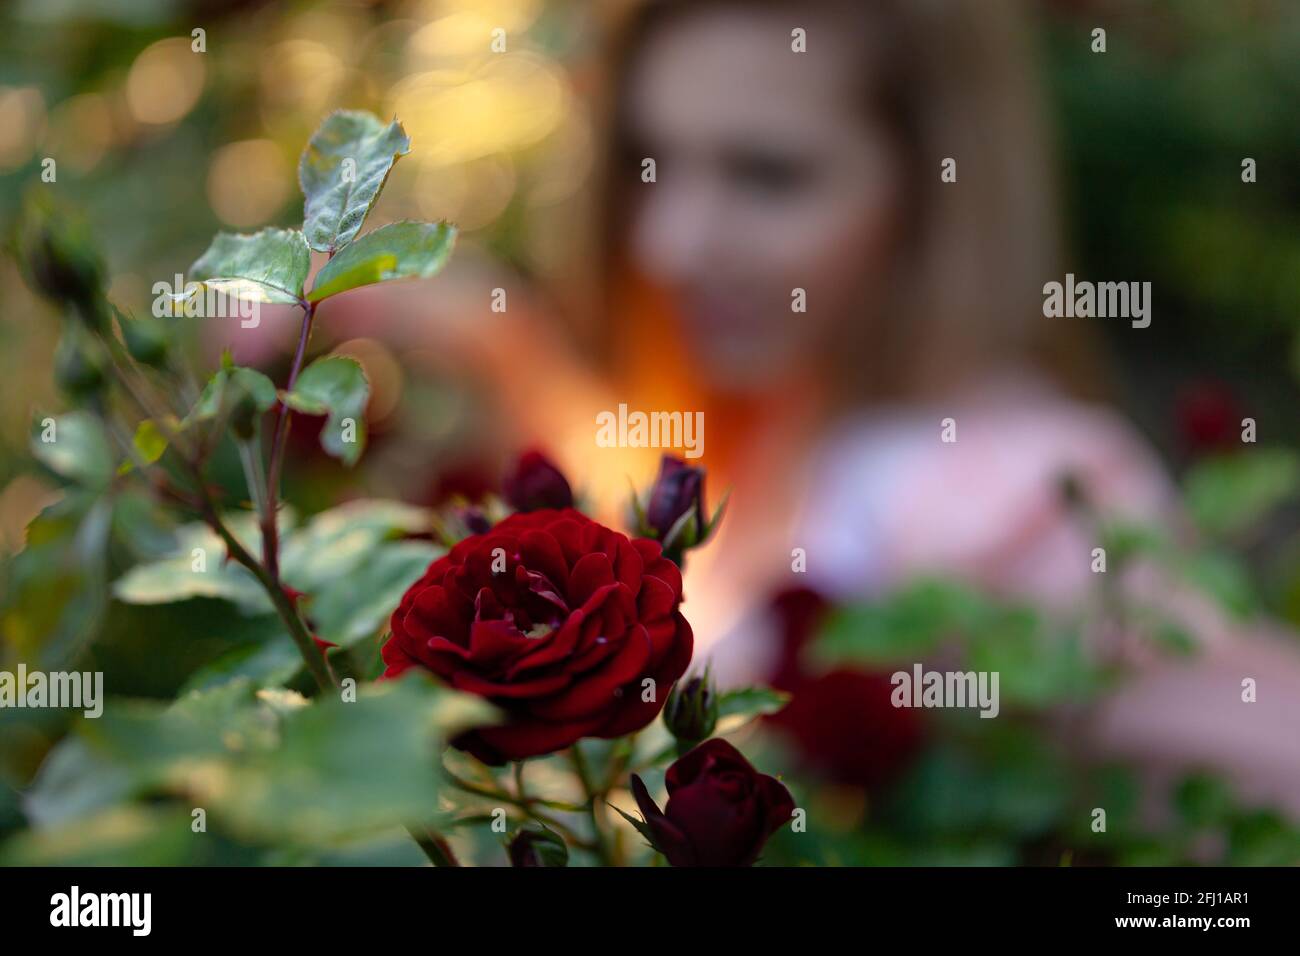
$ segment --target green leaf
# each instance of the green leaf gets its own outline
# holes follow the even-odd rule
[[[182,695],[194,691],[207,691],[240,679],[250,680],[256,688],[277,687],[291,680],[304,666],[301,655],[287,633],[283,632],[261,644],[249,644],[238,647],[199,669],[188,678],[181,691]]]
[[[132,564],[142,560],[155,560],[171,553],[175,546],[176,517],[170,509],[160,509],[154,496],[141,487],[128,487],[115,494],[112,521],[112,532],[114,540]]]
[[[166,438],[156,422],[151,419],[144,419],[137,428],[133,440],[133,445],[143,461],[147,464],[155,462],[162,456],[167,444]]]
[[[1033,731],[1009,726],[1004,728],[980,726],[984,737],[979,748],[940,742],[918,757],[888,795],[890,817],[898,830],[924,837],[928,844],[942,844],[961,837],[1035,839],[1059,824],[1069,804],[1069,786],[1061,759]],[[976,721],[983,726],[997,721]]]
[[[428,532],[433,524],[430,510],[395,501],[361,499],[318,513],[282,544],[280,565],[283,577],[289,585],[302,592],[313,593],[363,564],[385,540],[407,534]]]
[[[999,695],[1002,707],[1019,704],[1031,707],[1041,707],[1069,700],[1082,700],[1100,685],[1100,674],[1089,659],[1078,632],[1049,629],[1036,610],[1028,608],[1008,608],[989,620],[986,626],[971,636],[968,668],[977,671],[996,672],[999,676]]]
[[[125,867],[174,866],[203,862],[211,843],[197,840],[191,829],[191,812],[181,807],[153,808],[142,806],[122,806],[54,828],[26,831],[5,844],[0,855],[0,866],[104,866]]]
[[[173,554],[161,560],[136,565],[115,581],[112,595],[122,602],[132,604],[165,604],[201,597],[218,598],[233,602],[246,614],[269,613],[274,609],[258,581],[246,568],[227,558],[226,544],[216,533],[202,523],[193,523],[178,530],[178,544]],[[243,521],[226,519],[233,533],[254,555],[260,554],[260,541],[251,516]]]
[[[1228,834],[1229,849],[1226,864],[1234,866],[1293,866],[1300,862],[1300,832],[1275,811],[1266,809],[1243,810],[1233,815]]]
[[[1300,493],[1300,456],[1291,450],[1261,449],[1206,461],[1195,468],[1186,479],[1186,500],[1188,508],[1198,526],[1208,533],[1219,536],[1239,534],[1254,526],[1276,507]]]
[[[725,516],[726,511],[732,491],[729,487],[724,493],[703,531],[700,539],[702,543],[713,536]]]
[[[983,626],[993,611],[988,602],[976,592],[960,584],[941,581],[919,581],[876,603],[849,606],[831,614],[813,649],[815,659],[828,666],[842,663],[887,664],[905,660],[915,660],[933,650],[941,640],[958,632],[968,633]]]
[[[665,553],[670,555],[679,554],[699,543],[700,530],[698,526],[695,508],[690,508],[681,514],[669,529],[662,540],[662,546]]]
[[[427,278],[439,272],[448,260],[455,241],[456,229],[447,223],[397,222],[380,228],[361,237],[338,253],[320,270],[308,298],[313,303],[357,287],[401,278]]]
[[[57,669],[72,660],[99,633],[108,599],[107,572],[108,541],[112,525],[111,499],[74,487],[66,497],[47,508],[28,525],[26,547],[8,563],[4,595],[0,603],[0,632],[8,649],[29,662],[38,661],[48,669]]]
[[[267,303],[299,303],[302,299],[303,287],[310,268],[310,250],[302,232],[268,228],[254,234],[219,233],[206,251],[190,268],[190,278],[234,298]]]
[[[92,412],[74,411],[57,417],[45,416],[33,422],[30,444],[31,452],[36,459],[62,477],[91,489],[104,489],[110,484],[115,473],[115,465],[103,423]]]
[[[192,408],[183,420],[171,423],[173,432],[179,433],[198,423],[220,419],[224,415],[230,413],[245,395],[250,396],[258,412],[265,412],[275,405],[278,397],[275,385],[266,375],[254,369],[234,365],[228,352],[222,356],[222,367],[209,379]]]
[[[126,801],[135,793],[134,777],[127,769],[114,763],[92,748],[79,736],[71,735],[52,749],[41,765],[24,798],[24,807],[28,816],[37,827],[46,828],[77,820]]]
[[[643,837],[652,849],[654,846],[654,841],[653,834],[648,824],[638,817],[635,817],[609,802],[608,806],[613,809]]]
[[[292,390],[282,396],[291,408],[312,415],[328,414],[329,418],[320,435],[322,446],[327,453],[351,466],[358,460],[364,447],[365,437],[364,412],[369,395],[369,385],[360,363],[351,357],[332,355],[318,359],[301,372]],[[352,421],[351,435],[345,434],[346,420]]]
[[[150,465],[158,461],[165,452],[168,442],[162,430],[153,419],[144,419],[138,425],[133,437],[132,443],[142,465]],[[129,459],[124,461],[118,469],[118,474],[126,474],[135,467],[135,462]],[[167,423],[174,432],[181,424],[173,418]]]
[[[356,569],[340,577],[313,600],[310,611],[321,637],[347,647],[374,634],[389,618],[405,593],[439,554],[441,550],[424,541],[405,541],[389,544],[376,550]]]
[[[1220,825],[1228,818],[1234,808],[1230,789],[1224,782],[1207,773],[1193,773],[1184,778],[1177,786],[1173,795],[1173,805],[1185,822],[1196,827],[1208,827]]]
[[[718,723],[715,733],[719,735],[733,732],[756,717],[774,714],[784,708],[791,698],[789,694],[768,687],[752,686],[729,690],[720,694],[718,705]]]
[[[198,597],[220,598],[235,603],[247,614],[262,613],[273,609],[254,576],[242,566],[224,562],[224,546],[214,538],[211,562],[204,571],[196,571],[187,556],[135,566],[115,582],[113,592],[115,598],[125,603],[146,605],[172,603]]]
[[[109,759],[127,766],[148,789],[172,792],[207,810],[221,828],[245,840],[308,844],[380,832],[403,823],[431,818],[437,805],[439,785],[438,752],[448,738],[469,727],[493,722],[497,712],[481,698],[445,689],[418,677],[363,686],[353,703],[332,693],[309,703],[290,691],[254,690],[249,681],[235,680],[212,691],[190,695],[165,708],[152,703],[111,701],[100,720],[80,723],[79,731]]]
[[[195,422],[211,420],[217,417],[241,395],[247,394],[252,397],[259,411],[266,412],[277,402],[277,391],[273,382],[264,374],[254,369],[236,366],[222,367],[211,377],[180,427],[187,427]]]
[[[410,141],[397,119],[386,125],[372,114],[358,111],[339,111],[327,117],[311,138],[299,162],[299,182],[306,198],[304,232],[310,247],[318,251],[333,253],[352,241],[381,190],[396,159],[410,151]]]

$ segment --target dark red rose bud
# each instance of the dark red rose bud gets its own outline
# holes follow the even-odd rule
[[[567,865],[569,857],[567,845],[558,834],[541,824],[534,821],[522,826],[511,841],[507,850],[512,867],[563,867]]]
[[[468,506],[460,510],[459,515],[466,529],[472,534],[486,534],[491,528],[491,523],[486,514],[481,508],[474,506]]]
[[[703,469],[690,466],[680,459],[666,455],[662,458],[659,474],[651,490],[645,513],[647,526],[658,540],[666,541],[681,521],[686,522],[679,533],[688,541],[686,547],[698,543],[707,524],[703,502],[705,473]]]
[[[503,478],[502,489],[504,498],[516,511],[527,512],[549,509],[562,509],[572,507],[574,503],[571,487],[561,471],[549,459],[534,449],[522,455],[511,472]]]
[[[669,798],[663,811],[654,803],[640,777],[632,775],[631,788],[645,821],[644,830],[653,846],[675,867],[699,866],[712,867],[753,865],[769,837],[790,820],[796,806],[787,788],[774,778],[757,772],[732,745],[721,739],[713,739],[699,745],[669,767],[665,780]]]
[[[506,721],[461,735],[453,743],[487,763],[496,763],[562,750],[583,737],[616,738],[641,729],[657,717],[673,683],[685,672],[692,656],[693,634],[680,610],[682,581],[679,567],[662,556],[660,544],[647,539],[630,540],[571,509],[512,514],[485,534],[466,538],[433,563],[407,591],[391,619],[391,637],[381,649],[388,679],[416,666],[433,672],[454,688],[485,697],[506,715]]]
[[[682,754],[712,735],[718,718],[718,697],[710,673],[706,670],[704,675],[676,684],[664,707],[664,722],[678,743],[678,752]]]

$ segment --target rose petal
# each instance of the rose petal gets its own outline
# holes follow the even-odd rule
[[[494,764],[502,763],[507,759],[516,760],[553,752],[569,746],[591,732],[594,722],[589,720],[551,723],[534,720],[525,722],[482,728],[474,732],[481,749],[470,751],[482,761]]]
[[[552,694],[564,688],[569,682],[570,678],[564,674],[558,674],[525,681],[499,682],[483,678],[469,671],[461,670],[452,675],[451,682],[456,689],[490,698],[517,699],[540,697]]]
[[[615,582],[615,577],[608,557],[600,553],[591,553],[583,556],[573,567],[570,577],[568,591],[570,606],[582,606],[599,589]]]
[[[656,577],[648,576],[642,579],[640,592],[637,601],[638,616],[644,621],[651,621],[670,615],[679,605],[678,596],[667,583]]]
[[[618,652],[600,668],[577,677],[569,688],[555,697],[533,705],[533,713],[547,720],[567,720],[604,715],[617,700],[616,694],[623,686],[641,677],[650,653],[650,644],[644,628],[638,627],[629,633]],[[627,688],[623,693],[633,693],[636,688]]]

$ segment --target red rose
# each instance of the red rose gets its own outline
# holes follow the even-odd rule
[[[385,677],[393,677],[413,666],[428,668],[455,688],[486,697],[508,714],[507,724],[481,728],[457,739],[456,744],[489,764],[558,751],[587,736],[614,738],[645,727],[658,714],[670,688],[689,665],[693,648],[692,630],[678,609],[682,599],[681,573],[652,540],[629,538],[595,523],[576,510],[522,512],[506,518],[486,534],[469,537],[433,563],[405,595],[391,619],[392,637],[384,644]],[[643,701],[643,680],[655,680],[653,699]]]
[[[670,766],[665,777],[669,800],[661,812],[638,776],[631,776],[632,790],[645,821],[653,845],[674,866],[752,866],[769,837],[790,819],[795,806],[788,789],[773,777],[758,773],[739,751],[724,740],[715,738],[700,744]]]
[[[829,606],[821,596],[808,589],[794,589],[781,593],[773,602],[773,609],[781,625],[783,640],[781,659],[770,683],[775,687],[793,694],[789,704],[767,720],[792,738],[804,762],[842,783],[871,788],[890,782],[916,756],[924,742],[924,726],[916,711],[892,706],[893,683],[887,673],[851,668],[838,668],[828,672],[806,671],[803,659],[806,648],[815,639]]]

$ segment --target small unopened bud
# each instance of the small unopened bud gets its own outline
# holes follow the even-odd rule
[[[718,719],[718,697],[710,672],[706,669],[705,673],[678,683],[671,692],[664,708],[664,722],[678,743],[679,753],[683,753],[712,735]]]
[[[471,505],[460,510],[459,515],[464,526],[470,535],[478,535],[487,534],[491,529],[492,523],[482,508]]]
[[[17,227],[14,244],[19,264],[27,282],[35,291],[61,304],[73,306],[94,329],[101,330],[106,326],[98,323],[108,317],[98,301],[103,297],[104,268],[84,225],[56,208],[53,203],[35,193],[26,203]]]
[[[571,487],[560,469],[538,451],[534,450],[522,455],[511,471],[505,477],[502,484],[503,497],[516,511],[525,512],[547,509],[562,509],[572,507],[574,503]]]
[[[662,541],[682,518],[689,515],[694,521],[696,532],[705,525],[703,509],[704,471],[688,465],[680,459],[666,455],[662,458],[659,474],[651,490],[646,510],[647,522],[658,538]]]
[[[567,846],[558,834],[541,824],[531,820],[522,826],[512,839],[508,847],[508,854],[513,867],[563,867],[567,865],[569,854]]]
[[[640,532],[660,541],[665,556],[681,565],[687,551],[701,545],[710,538],[722,517],[726,496],[712,518],[706,517],[704,501],[705,471],[671,455],[665,455],[661,460],[660,470],[643,509],[639,499],[633,501]]]

